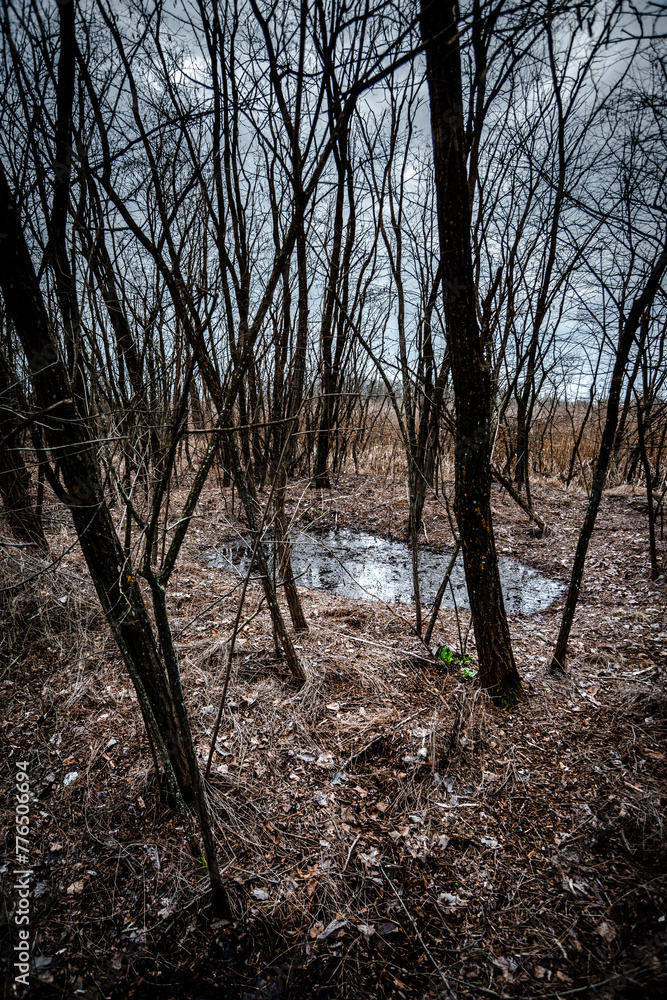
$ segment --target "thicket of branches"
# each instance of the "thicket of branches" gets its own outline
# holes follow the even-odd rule
[[[47,549],[40,513],[47,488],[69,509],[102,606],[137,690],[146,727],[199,851],[189,816],[192,802],[220,909],[225,904],[164,595],[201,490],[213,469],[234,482],[245,511],[277,642],[296,680],[305,678],[260,540],[273,529],[291,625],[307,628],[291,569],[284,489],[296,473],[326,488],[343,468],[360,468],[374,446],[401,450],[410,496],[410,536],[418,594],[417,540],[426,491],[442,488],[445,461],[482,463],[532,512],[531,475],[544,473],[585,484],[592,501],[578,556],[582,561],[607,473],[646,483],[654,576],[658,574],[654,519],[665,494],[665,191],[667,84],[663,41],[653,36],[653,20],[619,3],[467,3],[448,21],[424,1],[419,19],[412,4],[278,0],[193,0],[172,6],[139,2],[120,8],[100,0],[54,4],[3,0],[0,168],[0,482],[6,523],[20,543]],[[487,388],[478,423],[464,428],[460,386],[467,360],[456,331],[458,304],[467,296],[480,377]],[[461,209],[471,284],[467,289],[447,256]],[[461,160],[459,202],[435,165],[445,139]],[[184,465],[192,471],[187,502],[175,510],[170,487]],[[502,682],[482,655],[480,677],[489,688]],[[461,95],[442,81],[444,65],[455,68]],[[466,529],[460,495],[455,505],[461,533]],[[576,564],[571,588],[572,614],[578,591]],[[439,85],[447,111],[434,112]],[[564,663],[565,629],[554,663]],[[259,504],[257,488],[267,487],[268,504]]]

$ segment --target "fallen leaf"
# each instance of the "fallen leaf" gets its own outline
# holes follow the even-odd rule
[[[446,892],[438,894],[437,901],[443,905],[452,908],[457,905],[461,905],[464,901],[459,895]]]
[[[505,956],[499,956],[497,957],[493,956],[489,959],[493,965],[506,973],[512,973],[516,971],[518,967],[518,963],[511,957]]]
[[[226,919],[219,919],[212,921],[211,926],[212,931],[217,931],[225,927],[230,925],[231,921]]]
[[[384,922],[376,925],[376,932],[383,937],[401,933],[401,929],[400,926],[393,922]]]
[[[589,895],[588,889],[589,889],[588,883],[584,880],[574,881],[568,877],[563,878],[563,889],[569,892],[573,895],[583,897]]]
[[[357,925],[357,930],[361,932],[367,939],[371,937],[375,932],[375,926],[372,924],[360,923],[362,924]]]
[[[345,919],[333,919],[317,936],[317,940],[325,940],[335,932],[348,924]]]
[[[607,921],[602,921],[596,929],[596,933],[602,938],[608,942],[610,942],[615,939],[617,932],[613,924]]]

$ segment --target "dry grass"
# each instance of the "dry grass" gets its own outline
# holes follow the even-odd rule
[[[578,435],[586,414],[587,404],[578,402],[569,410],[563,405],[553,408],[550,402],[538,404],[531,429],[530,444],[532,476],[564,481],[570,476],[570,483],[576,489],[589,489],[599,449],[605,414],[605,404],[595,405],[586,419],[585,430],[579,442]],[[341,469],[343,473],[384,475],[390,478],[407,478],[407,462],[395,415],[387,404],[370,404],[365,419],[368,430],[359,416],[352,430],[339,432],[348,436],[349,442]],[[624,486],[629,473],[634,483],[642,482],[643,470],[636,458],[636,415],[631,410],[626,423],[623,441],[608,474],[608,487]],[[515,463],[516,414],[510,406],[506,420],[499,429],[494,454],[496,463],[511,470]],[[449,479],[453,468],[454,446],[450,436],[445,433],[442,438],[440,451],[441,477]],[[655,469],[661,439],[661,426],[655,425],[647,443],[650,462]]]

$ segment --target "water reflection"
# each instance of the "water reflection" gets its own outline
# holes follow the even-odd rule
[[[292,556],[294,573],[300,585],[352,598],[370,600],[377,597],[387,602],[414,603],[411,551],[405,544],[367,533],[341,529],[316,535],[302,533],[295,539]],[[499,565],[506,610],[511,613],[531,614],[543,610],[564,592],[564,584],[560,581],[548,579],[536,570],[511,557],[500,556]],[[419,551],[420,590],[423,603],[428,604],[433,601],[449,561],[451,552]],[[230,544],[212,550],[208,557],[210,565],[220,568],[234,568],[241,573],[246,572],[250,552],[244,544]],[[457,607],[469,608],[462,561],[460,555],[452,572],[451,582]],[[442,604],[449,607],[455,606],[449,587]]]

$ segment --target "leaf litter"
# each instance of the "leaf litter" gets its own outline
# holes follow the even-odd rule
[[[570,989],[601,997],[621,996],[628,983],[641,983],[646,995],[662,995],[667,947],[664,825],[666,737],[664,587],[650,583],[638,559],[627,565],[624,546],[643,540],[641,518],[626,500],[611,497],[604,502],[573,632],[569,676],[556,681],[543,670],[559,623],[559,606],[531,618],[511,617],[513,640],[528,698],[511,717],[493,708],[472,684],[419,658],[421,650],[399,609],[301,590],[310,632],[296,639],[310,676],[305,690],[294,691],[273,651],[268,616],[262,610],[247,628],[235,659],[209,787],[222,868],[232,889],[234,920],[211,922],[206,914],[206,873],[194,872],[177,818],[157,785],[133,694],[109,635],[81,585],[80,636],[59,618],[47,649],[36,640],[26,644],[21,676],[6,678],[4,728],[7,744],[31,753],[34,827],[36,983],[96,997],[148,995],[149,987],[167,989],[159,995],[215,995],[221,984],[234,984],[239,996],[369,996],[441,996],[467,996],[565,997]],[[234,612],[233,597],[199,619],[206,633],[184,632],[178,647],[196,742],[204,762],[222,688],[225,637]],[[586,498],[536,483],[534,501],[553,529],[548,539],[533,539],[505,496],[493,493],[497,536],[540,570],[557,576],[571,557],[577,534],[565,530]],[[175,574],[172,616],[176,632],[222,593],[229,579],[207,568],[200,555],[213,541],[214,526],[199,533]],[[318,502],[324,519],[396,533],[396,519],[408,513],[403,493],[377,511],[373,476],[345,482],[345,497],[327,491]],[[439,613],[437,638],[456,647],[459,627],[452,611]],[[74,552],[60,564],[61,581],[86,577]],[[430,543],[443,544],[434,503],[426,508]],[[201,499],[202,514],[218,509],[219,500],[211,490]],[[259,591],[251,584],[249,615],[259,603]]]

